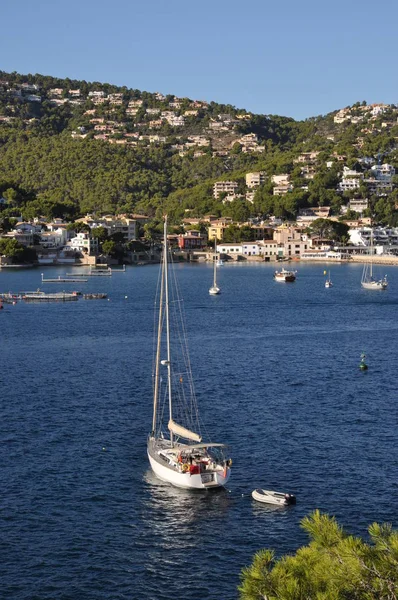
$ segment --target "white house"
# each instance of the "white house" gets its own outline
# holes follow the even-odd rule
[[[287,182],[274,186],[273,191],[273,195],[285,195],[293,190],[293,185]]]
[[[348,203],[348,205],[349,209],[355,212],[362,214],[368,207],[369,203],[368,199],[351,199]]]
[[[176,127],[183,126],[184,126],[185,122],[185,120],[183,116],[174,116],[176,115],[173,116],[168,118],[167,120],[170,126]]]
[[[43,232],[40,235],[40,245],[44,248],[58,248],[66,245],[67,241],[67,233],[66,229],[62,228],[58,228],[51,231]]]
[[[88,254],[92,254],[98,252],[98,239],[92,238],[90,234],[86,232],[78,232],[76,236],[69,241],[65,247],[65,251],[69,249],[78,252],[84,252]]]
[[[242,255],[242,244],[238,243],[220,243],[222,244],[217,244],[217,249],[216,247],[217,252],[235,257]]]
[[[348,167],[344,166],[342,179],[338,186],[339,191],[344,191],[358,189],[360,186],[361,179],[362,181],[364,177],[364,174],[348,168]]]
[[[373,165],[371,168],[371,173],[378,181],[382,181],[391,182],[392,177],[395,175],[395,168],[391,165],[385,163],[381,165]]]
[[[389,106],[384,104],[376,104],[372,106],[372,108],[371,112],[372,116],[376,117],[382,114],[388,110]]]
[[[242,242],[241,247],[242,245],[242,250],[241,254],[245,256],[258,256],[262,255],[262,251],[263,249],[261,245],[261,242]]]
[[[278,175],[272,175],[271,178],[271,182],[277,184],[275,185],[286,184],[289,182],[289,174],[282,174]]]

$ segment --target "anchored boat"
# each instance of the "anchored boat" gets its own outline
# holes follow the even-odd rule
[[[281,506],[285,506],[292,505],[296,504],[296,497],[292,494],[260,489],[257,489],[252,492],[253,499],[259,502]]]
[[[370,252],[369,261],[364,266],[361,282],[361,286],[365,289],[370,290],[383,290],[387,289],[388,283],[386,274],[383,279],[375,279],[373,272],[373,229],[371,229],[370,242]]]
[[[153,378],[154,385],[152,430],[148,438],[147,451],[151,468],[157,477],[178,487],[189,489],[205,489],[223,486],[228,482],[231,470],[232,460],[225,455],[226,448],[223,443],[202,442],[201,426],[190,364],[181,299],[179,295],[175,274],[171,269],[167,239],[167,216],[164,223],[163,257],[161,266],[160,295],[157,307],[158,326],[156,340],[156,353]],[[164,352],[167,358],[160,359]],[[161,369],[167,372],[162,377]],[[163,387],[163,377],[167,383]]]
[[[274,277],[275,281],[282,282],[294,282],[296,278],[296,272],[287,270],[283,268],[279,271],[275,270],[274,275]]]
[[[210,287],[209,292],[210,295],[216,295],[220,294],[221,290],[217,284],[217,267],[218,263],[217,258],[217,238],[215,238],[214,242],[214,246],[213,267],[213,285]]]
[[[78,296],[77,292],[66,292],[46,293],[42,291],[38,290],[35,292],[24,292],[21,297],[26,302],[57,302],[76,301],[78,300]]]

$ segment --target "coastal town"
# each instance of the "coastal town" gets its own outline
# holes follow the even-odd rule
[[[395,263],[398,252],[398,165],[398,105],[360,102],[319,118],[298,123],[288,119],[256,114],[227,105],[100,84],[62,80],[45,76],[0,73],[0,174],[0,266],[70,264],[144,264],[158,261],[162,214],[170,216],[169,239],[176,255],[183,260],[210,260],[215,241],[218,253],[227,260],[267,261],[288,260],[362,260],[369,252],[371,238],[374,261]]]
[[[295,222],[285,222],[275,217],[265,220],[253,219],[247,222],[234,222],[231,218],[206,215],[202,218],[187,217],[175,228],[180,233],[170,233],[168,237],[175,256],[182,260],[194,261],[213,260],[214,242],[221,258],[227,260],[266,261],[302,260],[309,261],[325,261],[364,260],[372,250],[375,262],[398,264],[398,227],[371,226],[371,220],[368,216],[343,221],[347,232],[341,243],[333,239],[333,223],[342,224],[337,218],[329,216],[329,207],[315,207],[301,212]],[[79,265],[114,264],[146,264],[160,261],[160,240],[155,237],[147,238],[149,230],[144,227],[151,221],[147,215],[123,215],[86,216],[69,223],[57,218],[51,221],[36,218],[30,222],[15,219],[15,223],[7,222],[11,229],[0,234],[0,243],[6,253],[0,256],[0,267],[27,266],[18,262],[17,247],[30,247],[34,252],[34,260],[28,264],[47,265],[75,264]],[[368,202],[355,200],[347,208],[357,212],[366,210]],[[108,254],[102,250],[107,241],[113,241],[112,252]],[[224,241],[235,235],[236,241]],[[259,174],[249,173],[250,180]]]

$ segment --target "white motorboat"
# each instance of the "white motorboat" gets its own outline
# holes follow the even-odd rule
[[[287,270],[283,268],[279,271],[275,270],[274,275],[274,277],[275,281],[282,282],[294,282],[296,278],[296,272]]]
[[[230,476],[232,460],[225,455],[225,444],[202,441],[201,427],[189,357],[182,303],[178,292],[175,272],[169,273],[170,266],[167,238],[167,218],[165,218],[164,229],[164,248],[161,269],[159,302],[157,303],[158,323],[153,379],[153,413],[152,430],[148,438],[147,451],[151,468],[157,477],[178,487],[189,489],[205,489],[225,486]],[[164,385],[161,371],[163,366],[167,371]],[[164,351],[167,359],[160,360]]]
[[[217,268],[218,264],[217,255],[217,238],[215,238],[214,241],[214,246],[213,267],[213,285],[210,287],[209,292],[210,295],[216,295],[220,294],[221,290],[218,286],[217,283]]]
[[[362,275],[361,284],[362,288],[369,290],[384,290],[388,287],[387,274],[381,279],[375,279],[373,272],[373,229],[371,229],[370,244],[370,252],[369,261],[364,266]]]
[[[268,490],[261,489],[257,489],[252,492],[253,499],[259,502],[281,506],[285,506],[292,505],[296,504],[296,497],[292,494],[279,492]]]

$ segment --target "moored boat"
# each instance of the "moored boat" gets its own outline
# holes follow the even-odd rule
[[[329,288],[333,287],[333,285],[330,275],[330,270],[329,273],[328,277],[325,282],[325,288]]]
[[[386,274],[382,279],[375,279],[373,271],[373,228],[371,231],[369,253],[370,251],[369,260],[364,266],[361,282],[362,289],[370,290],[386,290],[388,285],[387,276]]]
[[[215,238],[214,243],[213,269],[213,284],[209,289],[209,294],[212,295],[216,295],[220,294],[221,290],[219,286],[217,284],[217,267],[218,263],[217,256],[217,238]]]
[[[147,441],[147,454],[152,469],[157,477],[178,487],[188,489],[206,489],[224,486],[230,477],[232,460],[225,456],[225,444],[202,441],[201,427],[189,357],[181,301],[174,272],[169,278],[169,249],[167,241],[167,218],[165,218],[164,229],[163,257],[161,266],[160,293],[157,318],[158,324],[156,350],[153,379],[153,412],[152,429]],[[161,367],[167,368],[167,376],[161,376]],[[166,382],[165,389],[161,389],[164,377]],[[167,358],[161,360],[164,351]]]
[[[279,492],[268,490],[261,489],[257,489],[252,492],[253,499],[259,502],[281,506],[285,506],[292,505],[296,504],[296,497],[292,494]]]
[[[83,298],[91,300],[92,299],[105,299],[107,298],[107,294],[105,293],[85,293],[87,294],[83,294]]]
[[[279,271],[277,269],[274,273],[274,277],[275,281],[282,282],[294,282],[296,278],[296,273],[293,271],[287,270],[283,268]]]
[[[26,302],[57,302],[78,301],[78,294],[75,292],[66,292],[46,293],[42,291],[38,290],[35,292],[26,292],[22,293],[21,298]]]

